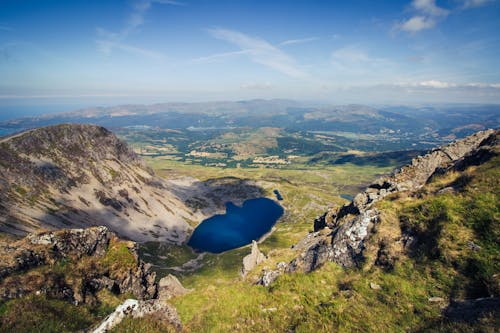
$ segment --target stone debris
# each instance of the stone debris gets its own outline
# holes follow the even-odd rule
[[[126,317],[139,318],[149,315],[153,315],[163,321],[170,323],[177,331],[181,331],[182,327],[180,319],[175,308],[161,300],[156,299],[154,300],[140,301],[133,299],[128,299],[116,308],[114,312],[107,317],[104,321],[100,323],[98,327],[90,331],[92,333],[106,333],[122,322]]]
[[[167,300],[173,297],[181,296],[189,292],[189,290],[183,287],[179,280],[173,275],[169,274],[161,279],[158,283],[158,299],[163,300]]]

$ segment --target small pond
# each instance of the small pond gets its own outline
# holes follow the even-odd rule
[[[265,234],[270,231],[272,227],[283,214],[284,210],[279,204],[272,200],[267,198],[258,198],[245,201],[241,208],[230,202],[226,204],[226,214],[213,216],[203,221],[194,231],[188,243],[189,246],[199,251],[218,253],[243,246],[252,242],[252,240],[257,240]]]

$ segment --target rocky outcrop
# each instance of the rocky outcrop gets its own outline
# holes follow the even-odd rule
[[[12,243],[0,243],[0,299],[4,300],[32,294],[45,294],[53,298],[63,299],[76,304],[83,303],[92,303],[98,301],[95,295],[99,290],[106,289],[116,294],[130,293],[139,299],[149,299],[155,297],[157,293],[157,287],[155,281],[155,274],[149,271],[149,266],[138,259],[137,248],[134,242],[121,240],[105,227],[95,227],[86,229],[73,229],[30,234],[23,239]]]
[[[364,259],[363,253],[366,241],[379,220],[379,210],[372,208],[373,204],[393,193],[406,191],[411,192],[417,190],[426,184],[434,175],[451,170],[461,170],[470,165],[476,165],[482,163],[498,153],[498,146],[500,131],[486,130],[472,135],[461,140],[456,141],[446,146],[435,149],[426,155],[415,158],[411,164],[402,168],[391,176],[378,179],[363,192],[358,194],[351,202],[337,210],[331,210],[314,221],[314,233],[309,234],[294,247],[299,253],[297,257],[288,264],[285,271],[290,272],[298,271],[310,272],[328,261],[333,261],[345,267],[355,266]],[[268,281],[271,274],[274,280],[279,271],[264,272],[261,280],[262,282],[265,274]]]
[[[164,301],[169,299],[173,297],[181,296],[189,292],[180,282],[174,275],[170,274],[161,279],[158,283],[158,299]]]
[[[0,278],[3,278],[10,274],[24,271],[37,266],[54,263],[58,260],[69,256],[78,259],[85,255],[90,256],[104,256],[110,241],[112,235],[105,226],[86,229],[73,229],[56,232],[43,232],[36,234],[29,234],[26,238],[14,243],[0,243],[0,253],[2,253],[0,260]]]
[[[147,315],[152,315],[160,321],[167,322],[177,331],[181,331],[182,327],[180,319],[175,308],[172,306],[158,299],[145,301],[140,301],[133,299],[127,299],[124,303],[117,307],[114,312],[107,317],[97,328],[88,331],[94,333],[105,333],[109,331],[119,324],[125,317],[141,318]]]
[[[264,269],[261,276],[260,277],[257,281],[256,283],[257,285],[261,285],[266,287],[273,283],[280,275],[284,273],[288,265],[284,262],[280,262],[276,265],[276,269],[272,270],[268,269]]]
[[[497,136],[496,131],[492,130],[487,130],[476,133],[463,139],[435,149],[423,156],[419,156],[412,160],[411,164],[402,168],[389,177],[384,177],[380,178],[372,184],[363,192],[356,195],[351,203],[340,208],[335,216],[337,221],[350,214],[359,214],[369,208],[373,203],[378,201],[391,193],[403,191],[414,191],[425,185],[435,173],[441,173],[457,164],[463,163],[463,160],[471,159],[468,157],[480,150],[481,146],[491,146],[493,138]]]
[[[243,259],[243,263],[241,271],[241,275],[244,276],[258,265],[263,262],[266,258],[264,254],[258,249],[258,246],[256,241],[252,241],[252,244],[251,253],[244,257]]]

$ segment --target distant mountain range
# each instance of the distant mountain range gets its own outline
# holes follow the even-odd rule
[[[497,128],[500,123],[500,106],[496,105],[449,106],[435,107],[389,107],[375,108],[363,105],[328,106],[287,100],[249,100],[251,101],[192,103],[170,103],[147,105],[124,105],[112,107],[97,107],[62,113],[57,113],[0,122],[0,135],[42,126],[64,123],[90,123],[112,128],[142,125],[159,128],[186,129],[190,127],[201,128],[250,127],[274,127],[283,128],[289,131],[339,131],[370,134],[376,134],[382,131],[397,132],[407,136],[426,134],[443,137],[450,135],[461,137],[486,128]]]

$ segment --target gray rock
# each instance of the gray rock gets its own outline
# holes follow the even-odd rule
[[[431,297],[427,300],[432,303],[437,303],[444,302],[445,300],[444,298],[440,297]]]
[[[156,300],[140,301],[132,299],[128,299],[116,308],[114,312],[101,322],[98,327],[90,331],[93,333],[105,333],[109,331],[119,324],[125,317],[140,318],[149,315],[153,315],[158,318],[169,323],[179,332],[182,328],[180,319],[175,308],[163,301],[155,299]]]
[[[272,284],[278,277],[284,273],[286,268],[287,268],[287,264],[284,262],[279,262],[276,266],[277,270],[263,270],[263,272],[260,278],[256,283],[256,284],[265,286],[266,287]]]
[[[185,294],[189,291],[183,287],[179,280],[173,275],[169,274],[161,279],[158,284],[158,299],[163,300],[167,300],[173,297],[180,296]]]
[[[252,241],[252,244],[251,253],[244,257],[243,259],[243,263],[241,271],[241,275],[244,276],[254,268],[261,263],[266,259],[265,255],[258,249],[258,244],[254,241]]]
[[[272,284],[282,273],[280,270],[264,270],[262,275],[256,284],[262,285],[266,287]]]

